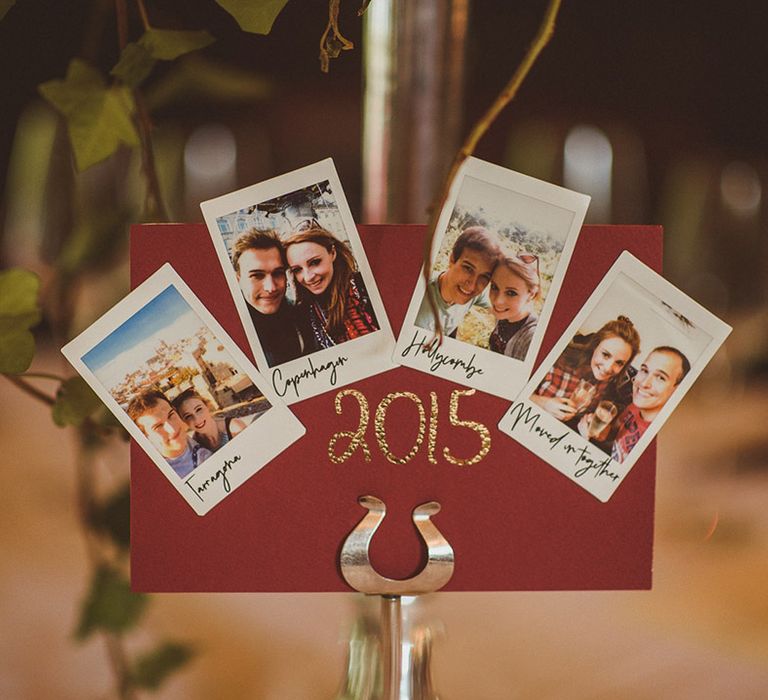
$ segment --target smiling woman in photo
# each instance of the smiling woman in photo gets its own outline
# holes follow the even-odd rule
[[[247,426],[240,418],[226,419],[213,416],[208,401],[193,389],[187,389],[173,400],[172,405],[189,429],[194,431],[194,439],[201,445],[214,453]]]
[[[538,256],[531,254],[522,254],[514,256],[502,258],[494,270],[490,283],[490,293],[491,311],[497,322],[489,338],[490,350],[518,360],[524,360],[538,323],[538,318],[534,312],[534,302],[540,298],[540,278]]]
[[[361,276],[357,270],[354,258],[348,246],[324,229],[316,226],[293,234],[283,241],[290,270],[296,280],[298,306],[307,313],[312,332],[319,347],[328,348],[380,329]]]
[[[592,412],[611,385],[617,383],[625,376],[630,364],[640,350],[640,337],[631,320],[623,315],[606,323],[596,332],[574,337],[536,389],[530,400],[560,421],[568,421],[581,412]],[[585,383],[590,387],[588,398],[583,404],[575,398],[580,382]]]

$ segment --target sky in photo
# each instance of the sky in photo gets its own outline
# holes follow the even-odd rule
[[[537,199],[471,176],[465,176],[456,203],[455,207],[474,213],[482,211],[491,226],[497,225],[506,226],[515,225],[527,231],[547,234],[563,243],[567,237],[574,215],[571,211],[555,204]]]
[[[161,340],[171,344],[192,336],[204,324],[172,284],[165,289],[83,356],[82,360],[108,390],[121,382],[126,375],[144,366],[147,360],[155,354],[155,349]]]

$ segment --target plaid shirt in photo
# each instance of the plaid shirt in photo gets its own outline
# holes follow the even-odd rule
[[[591,369],[588,365],[575,371],[567,370],[555,365],[546,375],[535,391],[537,395],[548,397],[570,398],[576,389],[580,380],[585,379],[596,386],[596,390],[592,400],[583,412],[592,412],[599,402],[612,380],[596,382],[591,373]]]

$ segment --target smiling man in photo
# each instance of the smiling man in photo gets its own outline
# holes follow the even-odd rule
[[[233,247],[232,259],[238,283],[248,305],[249,314],[270,367],[298,358],[317,349],[311,341],[311,335],[304,327],[298,314],[286,297],[288,265],[282,243],[276,232],[253,229],[239,237]]]
[[[188,427],[163,394],[157,391],[146,391],[133,398],[127,408],[128,415],[159,451],[179,477],[185,478],[202,462],[213,454],[209,450],[201,446],[187,434]]]
[[[449,337],[455,337],[458,328],[467,313],[475,306],[489,308],[490,304],[486,294],[484,294],[501,254],[498,242],[495,236],[481,226],[473,226],[464,230],[456,239],[449,260],[448,268],[443,272],[433,276],[429,283],[415,320],[415,325],[426,330],[436,331],[435,319],[427,295],[431,294],[435,302],[443,333]]]
[[[686,356],[676,348],[668,346],[660,346],[651,351],[645,359],[633,380],[632,393],[632,401],[614,423],[618,428],[613,442],[611,457],[618,462],[623,462],[669,399],[690,369],[690,363]]]

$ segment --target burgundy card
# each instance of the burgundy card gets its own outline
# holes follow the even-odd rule
[[[427,557],[410,516],[413,507],[433,499],[440,502],[443,510],[432,520],[455,549],[455,574],[444,591],[639,589],[651,588],[655,468],[655,446],[645,453],[608,503],[601,503],[496,428],[509,402],[480,392],[459,398],[458,419],[485,424],[491,436],[490,452],[471,467],[449,463],[442,455],[445,445],[457,459],[476,455],[482,443],[476,430],[449,421],[452,390],[465,388],[414,370],[398,368],[351,385],[366,397],[371,416],[365,435],[372,461],[366,462],[360,448],[341,464],[329,459],[329,441],[337,432],[359,429],[359,402],[349,395],[342,400],[340,416],[334,409],[335,390],[292,406],[308,433],[202,518],[194,514],[141,449],[131,444],[131,564],[133,587],[140,591],[349,591],[337,563],[342,542],[366,512],[357,502],[358,495],[372,494],[386,502],[387,514],[371,545],[371,560],[381,575],[403,579],[417,572]],[[131,238],[131,283],[134,288],[165,262],[169,261],[246,354],[252,356],[204,224],[134,225]],[[661,269],[662,229],[650,226],[584,226],[536,364],[546,354],[622,250],[627,250],[657,271]],[[399,331],[422,261],[423,226],[360,226],[360,234],[396,335]],[[418,396],[430,420],[431,392],[437,395],[436,465],[428,460],[427,438],[406,465],[386,461],[373,428],[376,408],[388,394],[407,391]],[[385,435],[390,451],[399,457],[408,454],[419,432],[418,406],[413,400],[393,400],[386,414]],[[339,438],[335,450],[341,455],[350,438]]]

